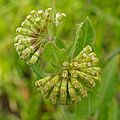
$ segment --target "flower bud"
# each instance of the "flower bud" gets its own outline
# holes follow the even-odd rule
[[[60,96],[58,100],[58,103],[62,104],[66,104],[67,102],[67,83],[65,79],[63,80],[62,81],[60,88],[60,93],[59,94]]]
[[[54,87],[52,91],[53,92],[51,92],[49,97],[51,101],[53,104],[57,104],[58,102],[59,95],[59,91],[61,83],[61,81],[59,81]]]
[[[32,56],[29,62],[29,64],[33,64],[36,63],[39,58],[40,54],[42,54],[43,50],[43,49],[41,48],[35,52]]]
[[[58,26],[63,20],[64,18],[65,20],[66,16],[64,13],[57,13],[56,16],[55,23],[56,21],[56,26]]]
[[[69,96],[68,100],[68,104],[73,104],[78,102],[82,100],[81,99],[80,95],[78,95],[78,94],[73,87],[69,81],[68,83],[68,92]]]
[[[67,16],[63,13],[57,13],[56,16],[56,21],[60,22]]]

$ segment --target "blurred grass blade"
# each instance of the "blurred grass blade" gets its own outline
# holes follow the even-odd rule
[[[101,95],[101,99],[103,102],[106,98],[106,100],[111,99],[112,96],[115,90],[115,88],[114,90],[115,86],[118,82],[117,68],[118,66],[118,56],[117,56],[113,58],[106,67],[103,71],[102,79],[101,84],[99,91],[102,96]],[[113,88],[113,90],[110,89]]]
[[[118,66],[118,56],[117,56],[113,58],[108,64],[103,71],[101,85],[99,89],[98,93],[100,96],[100,98],[98,102],[98,111],[100,112],[98,112],[100,116],[98,116],[102,119],[106,119],[108,118],[107,114],[109,105],[112,101],[112,97],[113,98],[115,94],[116,86],[118,83],[118,81],[119,83],[117,70]]]
[[[119,118],[118,119],[119,115],[119,106],[116,99],[113,99],[111,105],[110,103],[110,108],[108,114],[108,120],[118,120]]]
[[[82,100],[82,101],[78,103],[73,105],[73,107],[72,105],[73,109],[72,113],[66,112],[67,115],[69,120],[86,120],[88,116],[89,112],[88,107],[88,99],[86,99]]]
[[[118,48],[111,53],[111,54],[106,57],[106,60],[110,60],[111,59],[118,54],[120,54],[120,47]]]

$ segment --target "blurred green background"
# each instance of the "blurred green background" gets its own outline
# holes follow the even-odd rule
[[[0,0],[0,120],[119,120],[120,116],[120,59],[117,53],[120,53],[120,0],[103,0],[105,1],[97,0],[36,0]],[[90,92],[88,98],[74,105],[68,106],[59,106],[52,105],[39,94],[34,86],[35,79],[33,74],[29,67],[25,63],[24,61],[20,60],[13,46],[14,38],[16,34],[16,29],[21,23],[29,13],[32,10],[45,9],[49,7],[53,7],[60,12],[64,12],[67,16],[66,20],[60,32],[60,35],[64,42],[71,42],[74,38],[76,28],[76,24],[80,23],[86,16],[89,16],[91,20],[96,31],[96,35],[95,50],[97,54],[101,60],[102,74],[102,79],[100,83],[94,90]]]

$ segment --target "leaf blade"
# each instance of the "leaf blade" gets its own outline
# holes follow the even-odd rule
[[[43,56],[46,62],[57,68],[60,68],[62,64],[65,60],[67,56],[66,51],[65,49],[60,49],[55,46],[52,42],[50,42],[46,44],[44,50],[44,55]]]
[[[78,55],[83,48],[87,45],[91,45],[93,47],[95,40],[95,35],[96,37],[95,32],[95,31],[91,22],[89,18],[90,17],[86,17],[86,19],[82,22],[79,24],[78,24],[76,33],[75,40],[73,44],[73,48],[72,46],[70,53],[69,51],[69,58],[73,58],[73,57]]]

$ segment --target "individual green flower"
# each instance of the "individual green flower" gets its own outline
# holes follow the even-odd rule
[[[30,12],[30,13],[22,23],[21,26],[16,29],[17,35],[15,38],[14,43],[14,47],[15,47],[17,52],[21,59],[25,60],[27,63],[28,64],[32,64],[36,63],[39,59],[39,58],[43,52],[44,48],[44,45],[49,41],[53,40],[54,38],[53,27],[55,26],[57,27],[62,21],[65,17],[65,14],[63,13],[57,13],[54,17],[52,8],[49,8],[44,11],[45,10],[37,10],[39,11],[34,10]]]
[[[97,83],[95,82],[100,80],[100,74],[101,70],[99,66],[98,67],[99,60],[96,55],[95,52],[93,52],[91,47],[88,45],[70,62],[65,61],[63,64],[63,68],[62,71],[56,74],[52,74],[46,77],[35,82],[35,85],[38,89],[45,97],[50,99],[53,104],[60,104],[64,105],[69,104],[73,104],[79,101],[83,98],[87,96],[88,94],[89,89],[94,88],[96,84]]]

